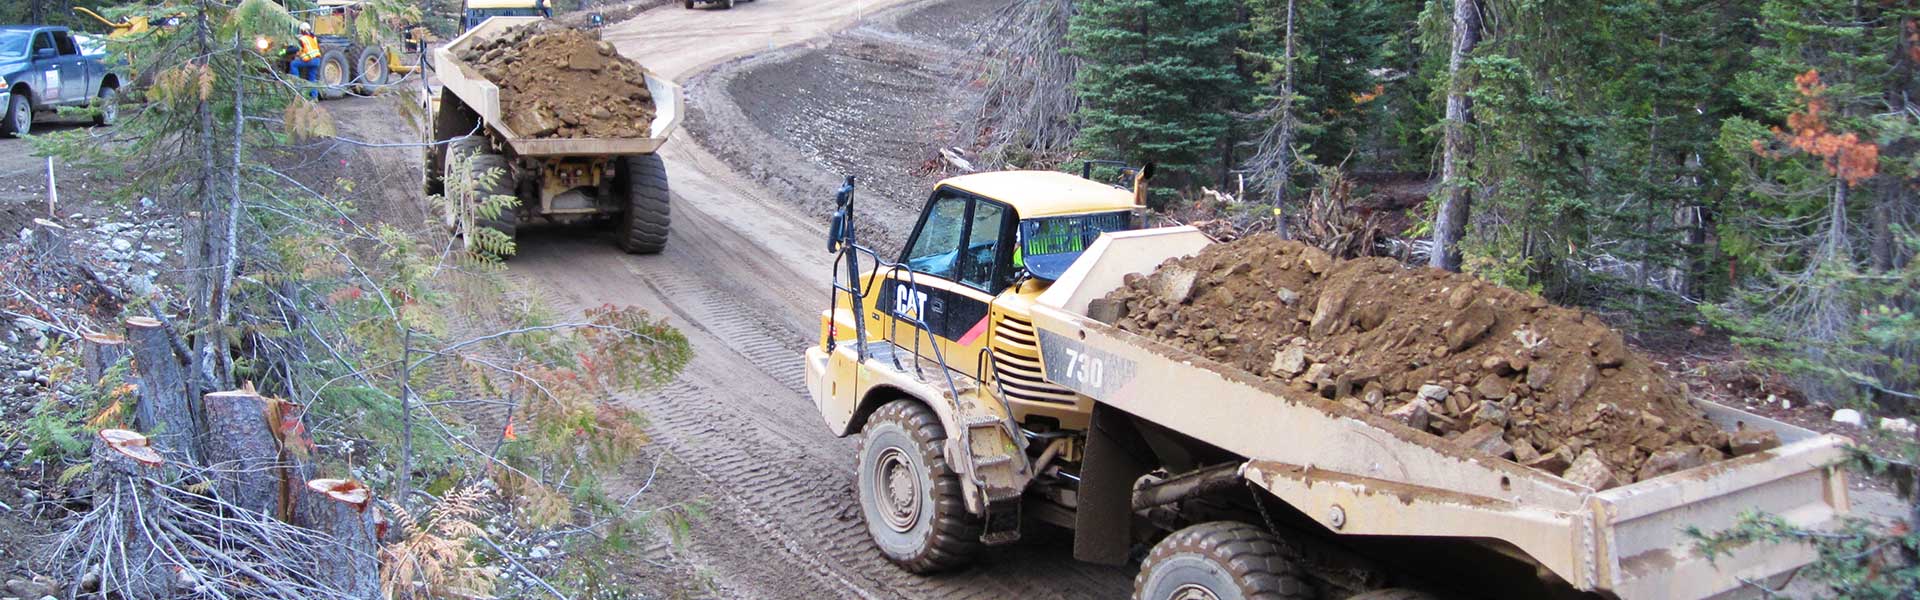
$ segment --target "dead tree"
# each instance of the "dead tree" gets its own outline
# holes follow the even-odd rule
[[[1481,17],[1477,0],[1454,0],[1452,19],[1452,44],[1449,59],[1449,73],[1445,109],[1441,191],[1445,195],[1434,218],[1433,243],[1428,266],[1457,272],[1462,264],[1458,243],[1464,238],[1470,216],[1471,191],[1466,183],[1465,162],[1470,151],[1470,142],[1466,128],[1472,117],[1470,100],[1465,89],[1465,64],[1480,38]]]

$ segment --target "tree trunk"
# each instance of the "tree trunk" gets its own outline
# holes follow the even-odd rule
[[[190,464],[202,464],[198,443],[197,408],[188,395],[189,375],[173,348],[170,335],[158,320],[145,317],[129,317],[125,322],[139,379],[139,399],[135,407],[135,428],[149,433],[155,447],[170,460]]]
[[[279,444],[274,434],[271,401],[250,391],[241,390],[210,393],[205,396],[208,426],[207,445],[207,466],[215,470],[215,488],[221,499],[240,507],[287,519],[285,496],[288,487]]]
[[[1444,123],[1445,127],[1441,187],[1445,196],[1435,216],[1433,244],[1429,261],[1431,267],[1454,271],[1460,270],[1461,257],[1458,244],[1464,236],[1470,213],[1471,194],[1461,174],[1470,145],[1465,128],[1471,120],[1471,108],[1462,77],[1463,65],[1479,41],[1480,17],[1476,0],[1455,0],[1452,22],[1452,47],[1449,60],[1449,74]]]
[[[1294,93],[1294,34],[1295,0],[1288,0],[1285,27],[1281,109],[1278,140],[1277,172],[1273,178],[1274,198],[1273,214],[1276,222],[1276,231],[1284,239],[1292,239],[1286,223],[1285,207],[1287,203],[1292,163],[1291,145],[1293,136],[1293,120],[1292,105]]]

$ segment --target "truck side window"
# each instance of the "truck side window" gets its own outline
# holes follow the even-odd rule
[[[69,56],[79,54],[71,37],[67,32],[56,31],[51,33],[59,54],[63,56]]]
[[[976,199],[966,248],[963,254],[960,281],[972,287],[991,293],[998,292],[996,277],[1002,237],[1005,230],[1007,211],[1006,207],[997,203]]]
[[[968,199],[942,192],[942,197],[937,198],[929,205],[904,261],[908,267],[919,273],[951,280],[955,278],[959,265],[959,248],[965,224]]]
[[[50,49],[55,47],[48,33],[46,32],[40,32],[34,36],[31,50],[29,56],[37,56],[42,49]]]

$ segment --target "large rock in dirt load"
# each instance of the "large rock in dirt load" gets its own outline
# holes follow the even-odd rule
[[[1320,395],[1450,439],[1449,443],[1501,456],[1556,475],[1572,474],[1602,488],[1690,468],[1765,445],[1753,440],[1740,449],[1685,399],[1684,390],[1647,358],[1629,351],[1620,337],[1596,317],[1464,275],[1428,269],[1408,269],[1382,257],[1339,261],[1314,248],[1266,234],[1209,246],[1197,255],[1168,261],[1152,275],[1131,277],[1104,300],[1120,304],[1116,326]],[[1371,384],[1327,385],[1362,373]]]
[[[502,117],[515,134],[529,137],[586,138],[632,138],[648,136],[656,110],[641,66],[621,56],[610,43],[599,40],[596,32],[567,28],[548,21],[507,29],[503,34],[465,49],[460,58],[501,89]]]

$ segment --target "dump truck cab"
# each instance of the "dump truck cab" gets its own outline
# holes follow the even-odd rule
[[[1140,213],[1133,191],[1066,173],[1047,171],[1003,171],[963,175],[937,183],[896,262],[867,272],[866,330],[922,360],[941,362],[969,386],[994,386],[1003,394],[1014,422],[1044,421],[1047,428],[1084,428],[1088,410],[1071,391],[1046,382],[1041,375],[1038,348],[1027,312],[1032,303],[1100,233],[1138,228]],[[864,413],[878,407],[869,405],[850,411],[846,419],[828,424],[843,435],[858,431]],[[853,330],[824,321],[822,335],[851,335]]]

